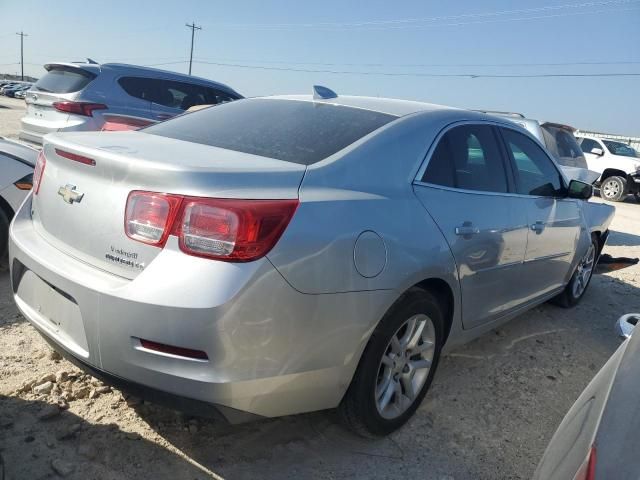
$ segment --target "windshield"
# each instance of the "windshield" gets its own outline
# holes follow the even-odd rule
[[[81,90],[90,82],[95,78],[95,75],[79,68],[61,66],[57,66],[50,69],[35,85],[36,89],[43,92],[58,93],[69,93]]]
[[[146,133],[178,139],[305,165],[310,165],[330,156],[398,117],[391,115],[363,109],[305,101],[265,99],[246,99],[220,105],[177,117],[173,119],[141,130]]]
[[[587,168],[586,160],[578,143],[571,131],[560,127],[548,125],[542,125],[542,130],[545,144],[552,155],[553,155],[560,165],[574,167]]]
[[[609,140],[603,140],[603,142],[607,148],[612,154],[630,157],[638,157],[637,153],[634,149],[627,145],[623,143]]]

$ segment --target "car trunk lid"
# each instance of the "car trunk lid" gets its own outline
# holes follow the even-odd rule
[[[162,249],[127,238],[124,227],[125,208],[128,195],[132,190],[139,190],[201,197],[247,199],[297,199],[299,186],[306,168],[298,164],[137,132],[111,132],[107,133],[74,133],[45,136],[44,153],[47,160],[38,194],[34,196],[33,209],[34,224],[41,235],[59,249],[85,262],[112,273],[132,279],[151,263]]]

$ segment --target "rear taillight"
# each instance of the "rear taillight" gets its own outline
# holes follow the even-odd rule
[[[574,480],[595,480],[596,462],[596,450],[595,446],[592,446],[587,457],[582,464],[574,477]]]
[[[126,233],[130,238],[161,247],[170,233],[178,237],[180,249],[187,254],[219,260],[241,262],[253,261],[266,255],[274,246],[289,223],[298,205],[298,200],[266,200],[218,199],[178,196],[147,192],[134,191],[129,196],[126,209],[125,222]]]
[[[105,122],[101,130],[104,131],[122,131],[137,130],[144,127],[148,126],[154,123],[153,121],[149,120],[140,119],[127,117],[120,117],[110,116]]]
[[[34,194],[38,195],[44,171],[46,164],[46,158],[43,152],[44,151],[40,151],[38,155],[37,160],[34,171],[32,180],[33,184]]]
[[[94,110],[98,110],[107,109],[107,105],[103,104],[95,103],[84,102],[64,101],[59,102],[54,102],[53,107],[58,111],[91,117]]]
[[[169,234],[182,200],[182,198],[178,196],[146,192],[134,191],[129,194],[126,207],[125,220],[125,229],[127,236],[135,240],[155,246],[163,246]]]

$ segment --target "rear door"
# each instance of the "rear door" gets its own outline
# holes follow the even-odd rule
[[[527,298],[529,300],[550,292],[562,286],[571,267],[578,243],[582,224],[578,200],[566,198],[565,189],[560,172],[552,160],[540,146],[526,135],[506,127],[500,128],[513,169],[516,185],[516,191],[526,202],[527,217],[529,226],[525,259],[523,266],[523,275],[526,280]]]
[[[414,185],[415,193],[439,226],[449,245],[457,264],[462,295],[462,315],[465,328],[470,328],[497,318],[521,303],[522,265],[525,254],[527,236],[525,203],[523,199],[510,194],[510,182],[505,160],[495,128],[488,124],[461,124],[450,129],[439,138],[420,181]]]

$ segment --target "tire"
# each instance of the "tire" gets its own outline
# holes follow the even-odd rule
[[[611,176],[602,181],[600,187],[601,197],[607,200],[617,202],[624,200],[626,196],[626,179],[622,177],[618,176]]]
[[[554,303],[564,308],[571,308],[577,305],[583,297],[589,285],[595,269],[598,255],[598,241],[593,235],[591,239],[591,244],[584,256],[580,260],[569,282],[563,291],[553,299]],[[588,265],[590,255],[591,259],[590,270],[585,270],[585,265]],[[580,286],[575,283],[580,281]]]
[[[6,270],[8,266],[8,246],[9,224],[9,220],[6,215],[6,214],[2,208],[0,208],[0,271]]]
[[[435,296],[429,292],[418,288],[411,288],[390,308],[374,331],[363,354],[351,384],[339,407],[339,412],[345,425],[357,434],[366,437],[374,437],[387,435],[405,424],[419,406],[431,383],[437,367],[444,336],[444,318],[442,310]],[[404,344],[404,340],[416,346],[403,351],[397,347]],[[411,327],[412,334],[406,335]]]

